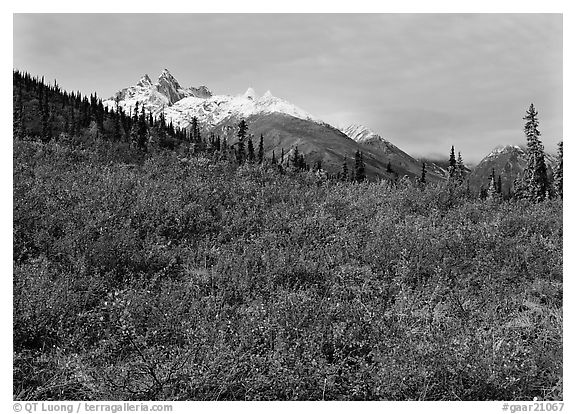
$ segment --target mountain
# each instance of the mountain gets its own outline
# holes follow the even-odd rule
[[[411,177],[420,177],[422,166],[422,162],[412,157],[390,142],[382,137],[378,134],[364,126],[356,124],[353,124],[341,129],[342,132],[365,148],[377,152],[384,164],[390,163],[392,170],[396,172],[399,176],[407,175]],[[434,182],[440,181],[444,179],[446,175],[446,171],[434,163],[426,162],[427,176],[428,180]]]
[[[136,85],[123,89],[107,100],[103,101],[104,106],[114,108],[117,100],[125,112],[129,113],[134,107],[137,102],[156,117],[163,111],[167,122],[173,121],[174,126],[184,128],[189,126],[194,116],[206,129],[210,129],[231,119],[241,119],[260,114],[279,113],[310,121],[322,123],[322,121],[294,105],[280,98],[274,97],[269,90],[263,96],[258,97],[253,89],[249,88],[243,95],[213,95],[205,85],[195,88],[182,88],[178,82],[168,70],[164,69],[157,82],[153,84],[146,73]]]
[[[341,171],[343,162],[348,162],[348,169],[353,170],[355,151],[361,151],[364,156],[367,176],[371,178],[394,178],[398,174],[418,178],[421,166],[417,161],[384,139],[378,144],[376,139],[359,140],[332,126],[284,99],[273,96],[270,91],[259,97],[251,87],[242,95],[213,95],[205,85],[197,88],[182,88],[176,79],[165,68],[155,84],[146,74],[133,86],[123,89],[103,102],[104,106],[115,109],[116,103],[128,114],[137,103],[157,117],[163,112],[168,122],[172,122],[175,127],[188,128],[194,116],[198,119],[201,129],[205,134],[211,132],[226,138],[229,144],[233,145],[237,142],[236,127],[240,119],[245,119],[249,126],[249,132],[257,141],[260,135],[264,135],[264,148],[267,157],[271,157],[273,150],[278,159],[283,149],[289,156],[297,145],[300,153],[305,155],[307,164],[312,165],[318,160],[322,161],[324,169],[332,173]],[[395,174],[385,171],[389,161],[394,166]],[[432,180],[441,178],[432,172],[430,176]]]
[[[506,145],[496,147],[474,167],[469,176],[470,186],[473,190],[478,190],[482,187],[487,188],[490,182],[490,178],[493,168],[496,177],[501,176],[503,194],[508,194],[516,177],[521,175],[526,167],[528,158],[526,148],[518,145]],[[545,160],[548,170],[548,176],[552,175],[553,168],[556,163],[556,158],[549,154],[545,153]]]

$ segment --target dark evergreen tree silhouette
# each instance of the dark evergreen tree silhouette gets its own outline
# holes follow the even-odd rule
[[[346,161],[345,159],[342,166],[341,177],[341,181],[347,181],[349,177],[348,166]]]
[[[252,138],[250,135],[248,138],[247,147],[248,157],[247,157],[249,162],[252,163],[255,161],[255,155],[253,143]]]
[[[547,197],[548,189],[547,170],[544,155],[544,148],[540,139],[540,132],[538,129],[539,121],[537,117],[538,113],[535,109],[532,103],[523,119],[526,120],[524,131],[527,139],[528,155],[528,161],[522,182],[523,196],[533,201],[542,201]]]
[[[462,184],[464,180],[465,173],[465,169],[462,157],[460,152],[458,152],[458,157],[456,161],[455,170],[455,180],[458,184]]]
[[[297,146],[295,146],[293,153],[292,163],[294,168],[299,169],[301,168],[301,163],[299,151]]]
[[[451,181],[454,177],[456,172],[456,161],[454,149],[454,145],[453,147],[452,145],[449,158],[449,164],[448,168],[449,178]]]
[[[237,135],[239,139],[237,146],[236,156],[239,164],[243,164],[245,155],[244,152],[244,141],[246,137],[248,128],[247,124],[245,120],[241,120],[238,125],[238,130]]]
[[[114,122],[113,139],[115,141],[121,141],[121,119],[119,102],[119,98],[118,96],[115,100],[116,104],[116,109],[115,113],[113,117]]]
[[[558,197],[563,198],[563,143],[562,141],[558,143],[558,162],[554,171],[554,185],[555,195]]]
[[[263,136],[261,133],[260,138],[258,150],[258,163],[261,165],[264,159],[264,149]]]
[[[426,184],[426,174],[427,172],[425,162],[422,162],[422,165],[420,179],[419,178],[420,183],[425,184]]]
[[[361,182],[365,180],[366,177],[365,172],[365,166],[363,158],[363,153],[358,150],[357,149],[355,156],[355,179],[357,182]]]

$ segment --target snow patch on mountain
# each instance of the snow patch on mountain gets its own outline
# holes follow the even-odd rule
[[[484,160],[488,160],[492,158],[498,157],[503,154],[510,153],[515,151],[519,153],[520,154],[524,155],[525,153],[524,149],[517,145],[500,145],[496,147],[484,158]]]
[[[349,137],[357,142],[361,143],[372,140],[378,140],[389,143],[379,135],[373,131],[362,125],[356,124],[352,124],[350,125],[339,129]]]
[[[271,113],[279,113],[324,124],[323,121],[298,107],[280,98],[273,96],[269,90],[260,98],[251,86],[243,95],[214,95],[204,86],[196,88],[182,88],[176,79],[165,69],[160,76],[156,84],[153,84],[147,74],[134,86],[123,89],[113,97],[102,103],[109,108],[115,108],[116,100],[126,113],[130,113],[138,102],[140,108],[144,107],[156,117],[163,111],[167,121],[184,128],[190,125],[192,118],[196,117],[199,122],[208,126],[213,126],[229,118],[246,118],[253,115]]]

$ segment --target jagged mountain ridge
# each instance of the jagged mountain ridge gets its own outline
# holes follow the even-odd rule
[[[167,69],[164,69],[157,82],[153,85],[148,75],[144,75],[136,85],[123,89],[112,97],[102,102],[106,106],[114,109],[117,99],[119,105],[127,114],[133,109],[137,102],[156,116],[163,112],[168,122],[172,122],[177,127],[186,128],[190,125],[193,117],[197,118],[200,124],[208,128],[212,128],[229,119],[246,118],[263,113],[282,113],[299,118],[321,123],[322,121],[294,105],[280,98],[273,96],[269,90],[263,96],[257,96],[251,87],[243,95],[214,95],[205,85],[197,88],[182,88],[178,82]]]
[[[322,160],[327,170],[333,173],[340,171],[344,162],[348,162],[348,169],[352,170],[356,151],[365,153],[366,170],[369,177],[394,178],[405,176],[420,177],[421,163],[391,143],[372,131],[358,125],[342,130],[334,127],[287,101],[272,95],[270,91],[259,97],[251,87],[242,95],[216,95],[203,85],[197,88],[182,88],[169,70],[165,69],[154,84],[148,75],[144,75],[135,85],[122,90],[102,103],[112,109],[118,104],[127,113],[131,113],[137,102],[155,117],[163,113],[168,123],[172,122],[175,127],[188,128],[195,117],[204,133],[212,132],[225,136],[232,146],[236,140],[235,127],[242,118],[248,121],[250,131],[257,139],[261,133],[266,137],[264,145],[268,157],[274,150],[278,157],[283,149],[287,155],[297,146],[300,152],[305,155],[309,163]],[[430,182],[442,181],[446,171],[435,165],[428,165],[428,178]],[[393,174],[386,170],[389,162],[392,166]]]

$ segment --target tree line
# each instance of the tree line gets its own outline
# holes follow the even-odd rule
[[[239,164],[261,164],[265,161],[283,170],[288,167],[292,171],[312,171],[325,178],[351,182],[362,182],[366,180],[366,166],[363,153],[359,150],[354,154],[352,166],[345,157],[341,170],[334,174],[329,174],[322,167],[322,160],[318,159],[311,166],[296,145],[286,154],[283,147],[278,155],[273,150],[271,159],[265,159],[264,136],[260,135],[256,149],[246,120],[241,120],[236,127],[237,143],[229,145],[226,138],[211,132],[207,135],[202,133],[197,117],[193,117],[188,128],[175,127],[171,120],[167,121],[162,111],[157,118],[138,101],[128,114],[120,105],[117,96],[115,109],[106,108],[95,92],[88,97],[76,92],[69,93],[59,87],[56,81],[51,85],[45,83],[44,78],[33,77],[28,73],[15,70],[13,74],[13,125],[14,137],[21,140],[34,138],[46,143],[56,138],[81,136],[86,138],[128,143],[133,147],[145,152],[152,146],[165,149],[173,149],[181,143],[188,143],[192,153],[216,153]],[[482,186],[478,195],[484,199],[500,199],[504,198],[527,199],[537,202],[551,197],[563,197],[563,142],[558,143],[558,161],[550,180],[544,156],[544,149],[540,136],[538,114],[532,103],[526,113],[524,131],[527,140],[528,162],[524,172],[515,179],[512,190],[506,195],[502,195],[502,177],[493,170],[488,180],[487,187]],[[450,149],[446,180],[451,188],[466,186],[465,191],[470,196],[470,184],[466,178],[467,172],[460,152],[456,153],[453,145]],[[427,185],[427,166],[423,161],[421,171],[415,183],[420,186]],[[386,170],[389,176],[397,176],[389,161]]]

